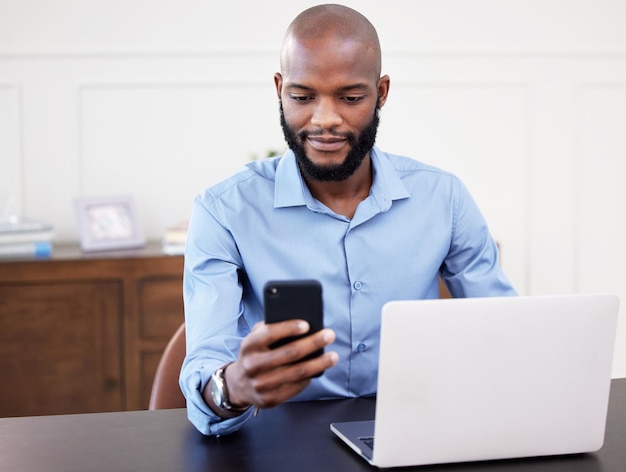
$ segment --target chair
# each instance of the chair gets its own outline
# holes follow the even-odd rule
[[[177,330],[168,343],[164,351],[157,368],[152,387],[149,405],[150,410],[182,408],[186,407],[186,402],[179,386],[179,376],[186,352],[185,329],[184,322]]]

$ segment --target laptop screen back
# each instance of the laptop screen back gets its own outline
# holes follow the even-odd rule
[[[619,301],[613,295],[565,295],[550,296],[407,301],[390,302],[383,309],[373,463],[384,467],[586,452],[599,449],[603,442]]]

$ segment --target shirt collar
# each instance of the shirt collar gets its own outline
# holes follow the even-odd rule
[[[398,173],[387,155],[374,146],[371,153],[372,165],[374,174],[372,186],[370,194],[377,202],[382,212],[390,208],[392,201],[410,197],[409,193]]]
[[[318,207],[299,171],[294,153],[288,149],[280,160],[276,170],[274,207],[276,208],[306,205],[311,208]],[[386,154],[374,146],[371,153],[372,166],[374,175],[370,194],[376,201],[382,211],[388,210],[393,200],[408,198],[410,194]]]
[[[306,205],[308,199],[312,197],[301,175],[297,165],[295,155],[291,150],[287,150],[281,158],[276,170],[275,183],[274,207],[276,208]]]

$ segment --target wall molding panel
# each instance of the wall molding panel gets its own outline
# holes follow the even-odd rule
[[[278,122],[276,99],[264,82],[252,79],[236,81],[116,82],[82,83],[77,89],[79,128],[77,135],[81,190],[81,195],[133,194],[143,218],[144,231],[153,238],[159,238],[165,227],[187,218],[193,197],[208,185],[224,178],[236,171],[255,156],[262,156],[270,149],[284,149]],[[258,105],[245,111],[249,121],[265,125],[241,130],[250,140],[223,140],[219,138],[222,127],[238,127],[240,110],[230,105],[239,100]],[[137,185],[137,176],[145,175],[148,179],[143,185]],[[155,188],[176,189],[175,192],[155,192]],[[212,164],[212,160],[221,161],[219,168]],[[264,97],[265,105],[258,97]]]
[[[626,359],[626,343],[619,341],[626,339],[626,324],[624,304],[626,300],[624,266],[626,259],[626,213],[623,206],[626,201],[626,188],[623,183],[624,165],[626,158],[626,79],[621,81],[599,81],[578,83],[575,89],[576,110],[575,157],[575,179],[574,186],[577,190],[577,198],[574,205],[575,211],[574,231],[576,242],[573,255],[576,269],[576,290],[580,292],[609,292],[619,294],[622,301],[621,316],[619,320],[615,358],[619,370],[621,359]]]

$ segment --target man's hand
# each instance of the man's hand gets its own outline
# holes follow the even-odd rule
[[[230,403],[235,406],[253,405],[262,408],[277,406],[302,391],[310,382],[311,377],[334,365],[338,362],[337,352],[327,352],[320,356],[306,361],[296,362],[308,355],[334,342],[336,333],[330,329],[324,329],[315,333],[271,350],[270,345],[283,338],[303,334],[309,331],[309,324],[301,320],[290,320],[283,322],[268,324],[261,322],[255,325],[251,333],[243,339],[237,361],[229,365],[225,372],[225,377]],[[213,407],[210,391],[207,387],[203,395],[209,406]]]

